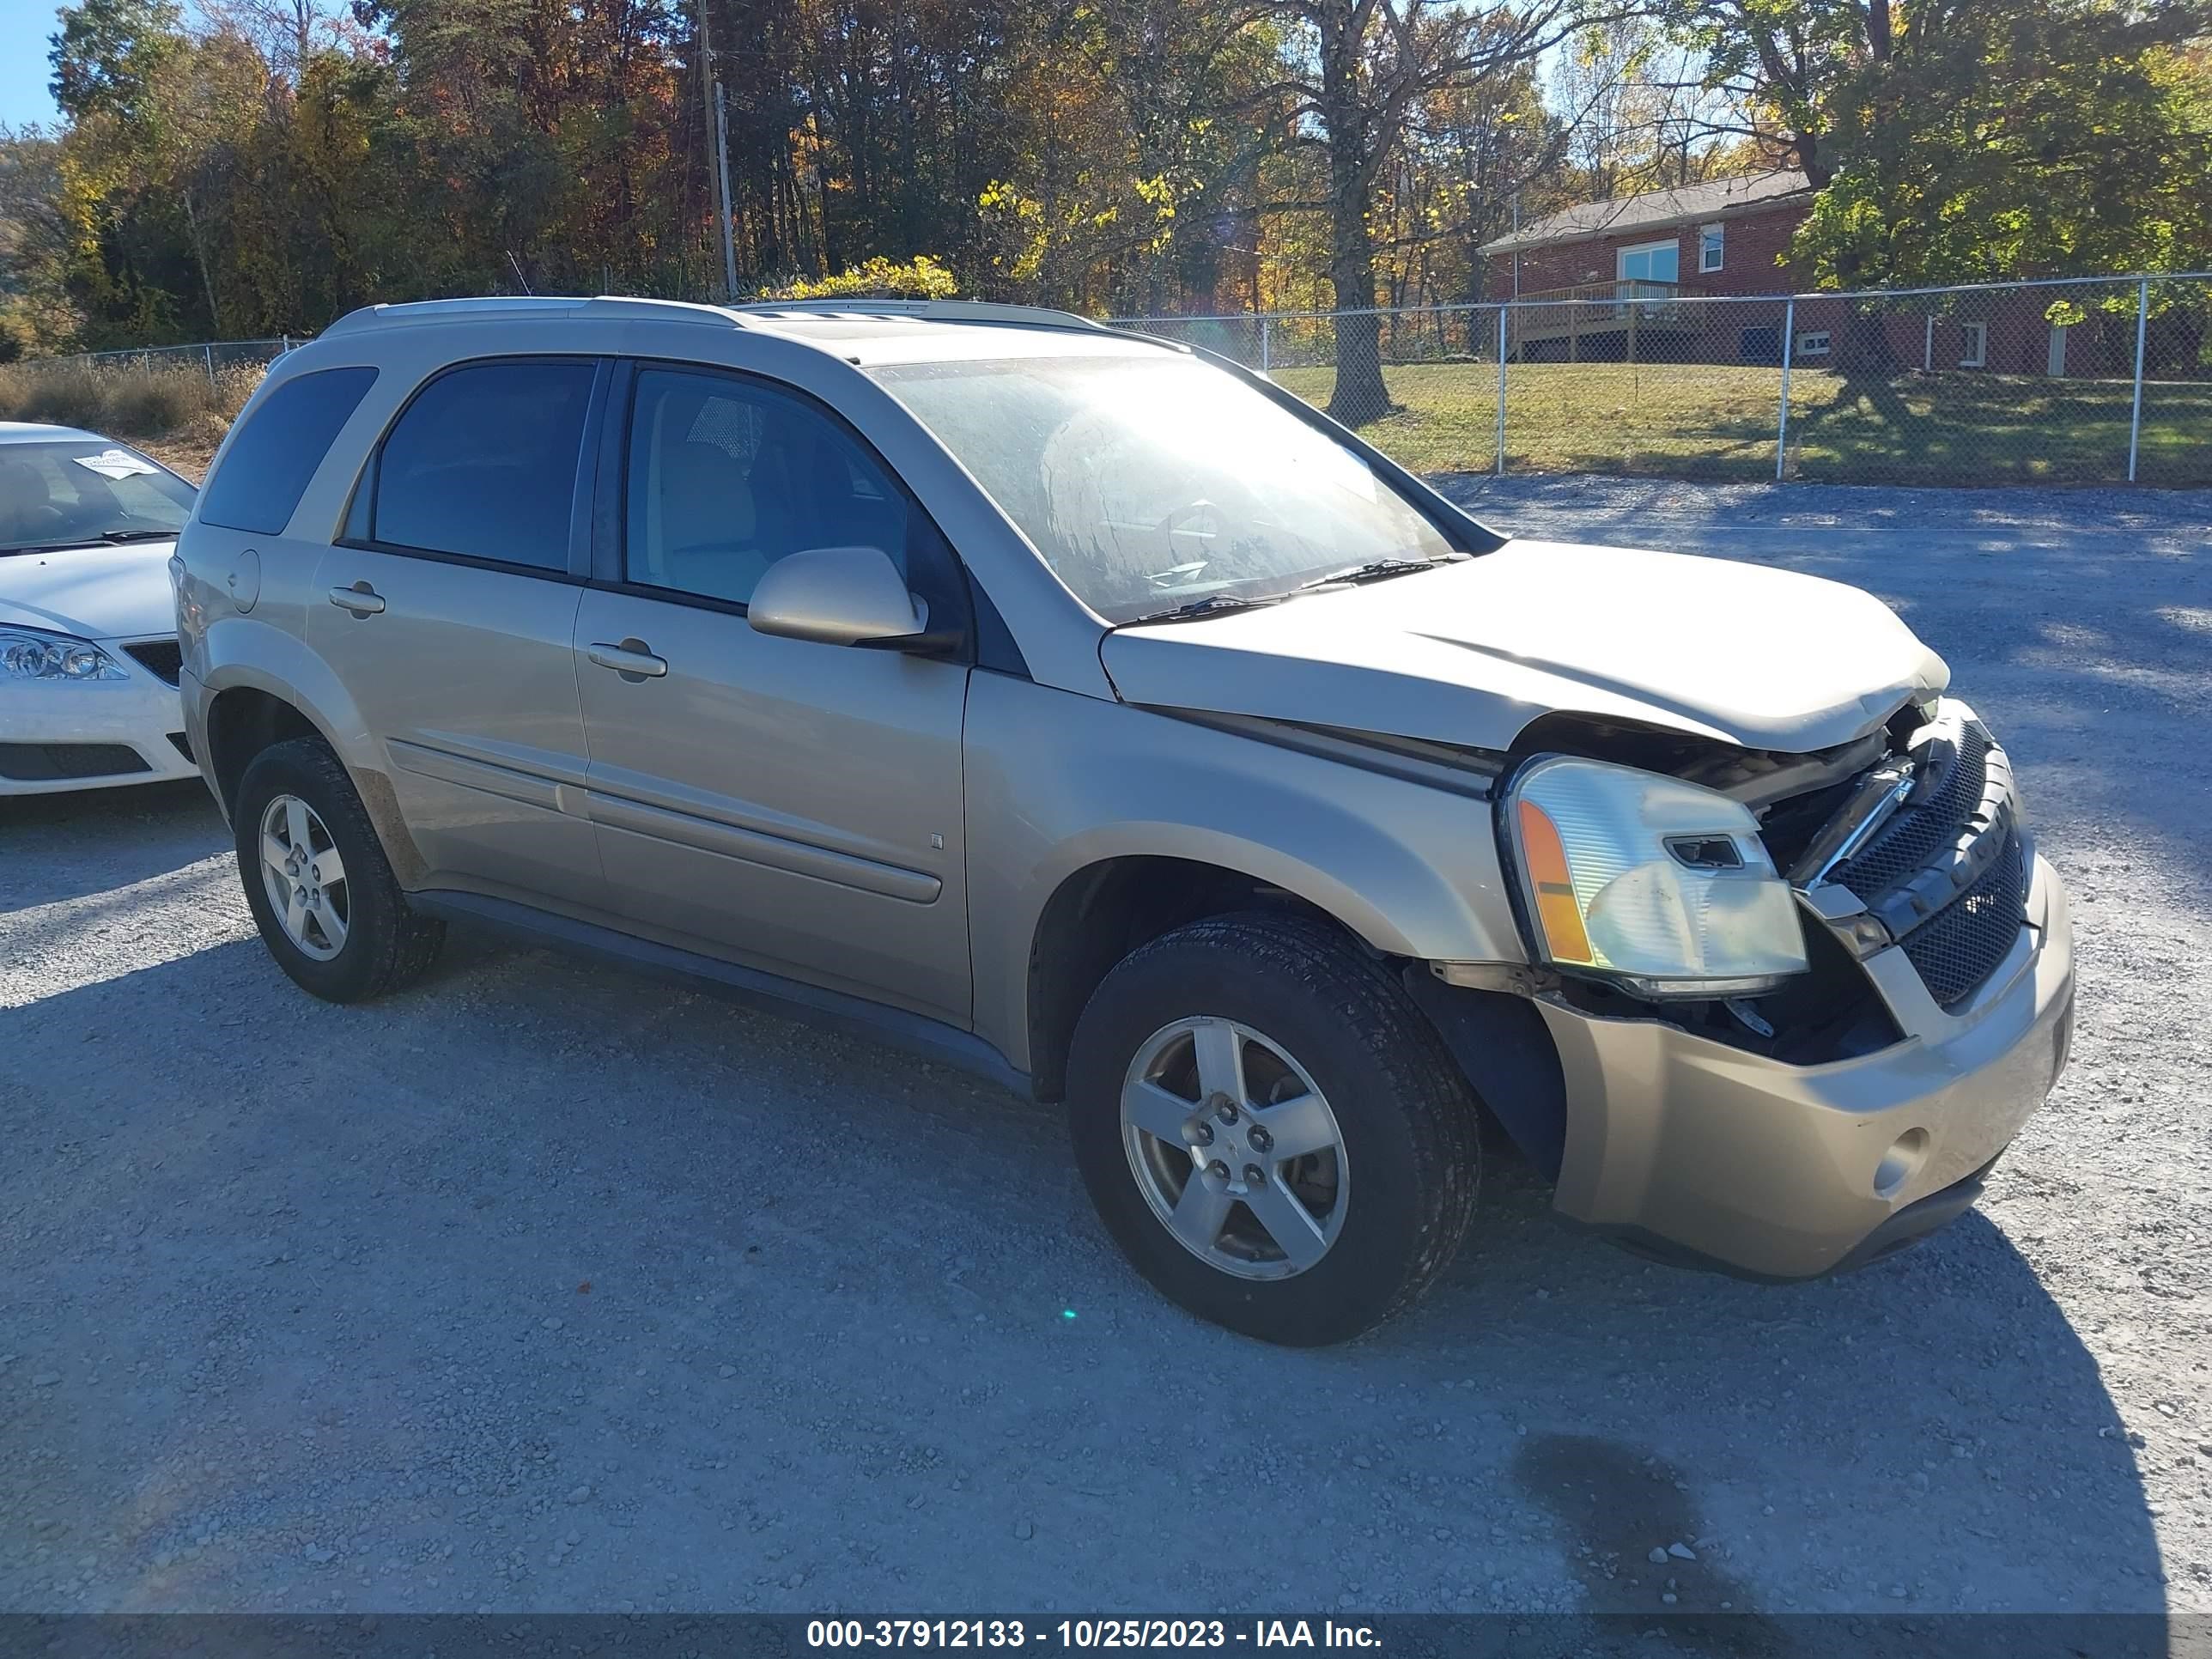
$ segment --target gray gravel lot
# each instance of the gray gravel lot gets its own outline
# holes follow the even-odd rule
[[[1139,1285],[1092,1223],[1054,1114],[945,1070],[592,963],[462,936],[428,984],[381,1006],[343,1011],[295,992],[253,940],[216,813],[195,788],[0,806],[0,1609],[855,1608],[906,1612],[1551,1609],[2212,1609],[2212,1140],[2205,1124],[2212,1029],[2212,497],[1457,480],[1453,490],[1515,529],[1784,562],[1874,587],[1937,647],[2020,762],[2039,834],[2075,891],[2083,1008],[2072,1071],[2006,1160],[1982,1209],[1927,1246],[1846,1280],[1768,1289],[1649,1266],[1555,1226],[1522,1170],[1494,1167],[1471,1248],[1428,1303],[1363,1344],[1318,1353],[1273,1351],[1195,1323]]]

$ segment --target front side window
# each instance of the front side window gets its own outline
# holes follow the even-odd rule
[[[1387,561],[1442,562],[1460,551],[1440,527],[1355,452],[1224,371],[1179,355],[1147,351],[1139,355],[1047,357],[886,366],[872,373],[969,470],[1073,594],[1114,623],[1166,612],[1212,597],[1276,599],[1328,575]]]
[[[873,459],[822,411],[775,390],[721,374],[647,368],[637,374],[626,468],[624,576],[632,583],[742,605],[749,602],[762,574],[775,562],[799,550],[835,546],[875,546],[907,568],[910,507]]]
[[[1704,227],[1699,233],[1699,270],[1707,273],[1721,271],[1723,268],[1724,254],[1724,226],[1717,223]]]
[[[281,534],[332,442],[378,376],[375,368],[353,366],[300,374],[275,387],[255,408],[229,443],[200,498],[199,518],[204,523],[258,535]]]
[[[108,543],[161,539],[175,536],[190,514],[195,493],[190,484],[133,449],[100,439],[0,444],[0,555]]]
[[[512,360],[458,368],[429,382],[414,398],[384,441],[375,471],[370,535],[380,545],[555,571],[567,571],[580,451],[595,371],[589,362]]]

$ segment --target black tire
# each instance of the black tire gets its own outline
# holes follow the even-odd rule
[[[248,906],[269,951],[292,981],[318,997],[339,1004],[368,1000],[409,983],[430,968],[444,943],[444,922],[418,914],[408,904],[361,799],[338,757],[320,739],[302,738],[276,743],[261,751],[246,765],[231,812],[240,873]],[[263,816],[271,799],[288,794],[307,804],[321,820],[344,864],[348,913],[345,937],[332,957],[320,960],[295,945],[275,913],[262,874],[259,840]]]
[[[1165,1295],[1201,1316],[1257,1339],[1299,1346],[1350,1340],[1411,1304],[1454,1257],[1474,1214],[1481,1165],[1477,1114],[1468,1090],[1435,1032],[1386,969],[1334,927],[1304,917],[1252,912],[1206,920],[1167,934],[1133,952],[1109,974],[1079,1018],[1068,1065],[1070,1123],[1077,1163],[1107,1230],[1139,1272]],[[1175,1237],[1146,1200],[1123,1139],[1120,1093],[1125,1075],[1149,1039],[1175,1021],[1195,1015],[1232,1020],[1265,1036],[1306,1072],[1334,1110],[1350,1174],[1340,1231],[1317,1262],[1291,1277],[1256,1281],[1214,1267]]]

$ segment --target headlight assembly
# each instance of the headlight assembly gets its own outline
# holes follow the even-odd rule
[[[1792,891],[1773,868],[1750,810],[1725,795],[1668,777],[1611,763],[1559,756],[1538,761],[1517,775],[1505,801],[1502,828],[1521,885],[1536,953],[1555,968],[1603,977],[1644,997],[1729,997],[1765,991],[1808,966],[1802,927]]]
[[[126,679],[125,671],[96,643],[76,637],[15,627],[0,627],[0,679],[80,682]]]

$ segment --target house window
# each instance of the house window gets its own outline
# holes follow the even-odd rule
[[[1724,225],[1717,223],[1703,227],[1699,233],[1699,270],[1701,273],[1718,272],[1723,269],[1724,250]]]
[[[1616,277],[1621,282],[1674,285],[1679,282],[1679,242],[1673,240],[1624,247],[1617,251]]]
[[[1962,325],[1964,347],[1960,366],[1966,368],[1985,368],[1987,362],[1987,324],[1979,322],[1969,322]]]
[[[1796,337],[1794,352],[1795,357],[1801,358],[1827,356],[1831,350],[1831,332],[1827,331],[1799,332]]]

